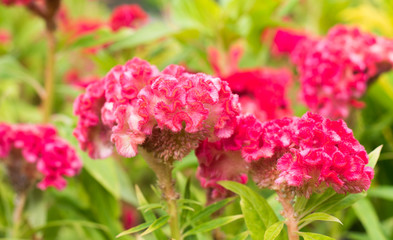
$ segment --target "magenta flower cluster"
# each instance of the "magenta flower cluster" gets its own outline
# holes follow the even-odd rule
[[[365,92],[368,84],[380,74],[391,69],[393,64],[393,41],[362,32],[358,29],[339,25],[331,29],[325,38],[311,38],[300,41],[291,55],[291,59],[297,66],[298,71],[300,75],[302,98],[310,109],[324,116],[334,119],[344,118],[348,117],[351,107],[357,108],[363,106],[359,100]]]
[[[60,190],[66,186],[66,180],[62,177],[67,176],[74,176],[80,171],[82,164],[75,151],[69,144],[57,136],[56,130],[52,126],[38,125],[11,125],[2,123],[0,126],[0,158],[7,168],[13,185],[18,190],[24,189],[32,184],[35,180],[40,179],[38,186],[41,189],[45,189],[50,186],[52,186]]]
[[[234,93],[239,95],[239,101],[242,107],[242,114],[252,114],[262,121],[270,120],[292,115],[292,113],[287,95],[292,79],[291,73],[286,69],[278,69],[263,67],[239,69],[238,64],[244,50],[238,46],[233,46],[230,50],[228,56],[222,56],[218,50],[214,48],[210,48],[208,52],[209,56],[209,60],[217,76],[228,83],[230,88]]]
[[[308,113],[301,118],[296,117],[273,120],[262,123],[251,116],[243,117],[238,122],[237,131],[233,137],[214,144],[209,148],[203,145],[197,150],[197,155],[202,163],[206,162],[206,155],[211,159],[218,159],[223,162],[223,153],[216,150],[213,146],[229,145],[231,148],[226,147],[226,151],[233,149],[234,153],[227,153],[233,158],[227,158],[226,163],[220,162],[220,166],[230,166],[240,155],[244,158],[248,171],[259,186],[279,190],[292,191],[300,195],[310,196],[312,192],[322,192],[331,186],[337,193],[358,193],[369,188],[373,174],[373,168],[365,166],[368,162],[368,157],[364,148],[354,137],[352,132],[342,120],[332,121],[316,114]],[[217,177],[216,170],[207,168],[202,164],[200,167],[204,177],[214,182],[223,180]],[[227,177],[230,181],[240,177],[243,172],[235,176]],[[228,139],[231,143],[226,142]]]
[[[74,132],[84,150],[88,150],[91,157],[98,158],[107,156],[110,151],[110,142],[115,145],[120,155],[127,157],[134,157],[138,151],[138,146],[142,146],[149,152],[153,151],[156,156],[162,159],[181,159],[191,150],[196,148],[199,142],[207,138],[211,141],[216,141],[220,138],[227,138],[232,135],[236,117],[239,113],[239,106],[237,100],[237,96],[232,94],[226,82],[222,81],[218,78],[201,73],[194,74],[186,72],[183,67],[171,65],[160,72],[156,67],[138,58],[134,58],[125,64],[114,67],[105,77],[102,81],[88,87],[86,93],[79,96],[75,103],[74,113],[79,116],[78,126]],[[168,145],[163,147],[163,141]]]

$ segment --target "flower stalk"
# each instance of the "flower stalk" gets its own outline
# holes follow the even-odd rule
[[[171,233],[171,239],[180,240],[181,236],[179,220],[178,216],[179,216],[177,209],[177,199],[179,198],[179,194],[176,192],[175,187],[174,181],[172,177],[173,161],[164,161],[153,156],[142,148],[138,149],[145,160],[155,173],[158,179],[158,183],[163,195],[163,198],[166,202],[168,206],[169,222]]]
[[[21,224],[22,218],[23,210],[25,206],[26,200],[26,192],[28,191],[24,191],[17,194],[15,200],[15,206],[13,214],[13,220],[12,237],[14,238],[18,238],[19,236],[19,229]]]
[[[297,233],[299,229],[298,228],[298,220],[293,206],[291,202],[293,198],[293,195],[289,194],[286,192],[276,191],[278,196],[278,201],[280,202],[283,207],[282,215],[286,218],[286,222],[288,233],[288,239],[291,240],[299,240],[299,236]]]

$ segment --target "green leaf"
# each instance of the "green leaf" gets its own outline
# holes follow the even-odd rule
[[[139,205],[140,206],[148,205],[149,204],[138,186],[136,184],[135,189],[136,197],[137,197]],[[156,217],[154,213],[150,210],[146,211],[142,211],[142,215],[146,222],[154,222],[156,219]],[[165,235],[164,234],[161,230],[158,230],[154,232],[156,239],[166,239]]]
[[[332,238],[324,235],[315,233],[307,232],[299,232],[298,235],[302,236],[304,240],[336,240]]]
[[[148,204],[138,207],[138,210],[144,211],[144,212],[157,208],[162,208],[162,205],[158,203],[151,203],[153,204]]]
[[[352,206],[356,214],[364,227],[365,228],[370,240],[387,240],[387,239],[384,235],[381,226],[381,224],[375,211],[371,203],[367,198],[363,198],[356,203]]]
[[[315,212],[303,218],[299,221],[299,229],[301,229],[314,221],[326,221],[337,222],[341,224],[343,223],[337,218],[333,216],[323,212]]]
[[[277,237],[281,232],[283,228],[284,224],[284,222],[280,221],[274,224],[270,225],[266,230],[264,236],[264,240],[275,240]]]
[[[84,167],[94,179],[98,182],[110,193],[117,199],[121,198],[120,197],[120,184],[116,167],[116,162],[111,159],[97,160],[93,160],[87,157],[86,153],[79,151],[80,155],[83,159]]]
[[[235,216],[224,217],[218,218],[204,223],[195,227],[188,231],[183,235],[184,237],[187,236],[205,232],[215,229],[228,224],[236,220],[243,218],[243,215],[233,215]]]
[[[379,158],[383,145],[381,145],[375,149],[370,153],[369,152],[368,158],[369,156],[369,163],[366,165],[372,168],[374,168]]]
[[[230,202],[234,200],[233,196],[232,198],[228,198],[214,203],[210,205],[198,212],[193,215],[189,221],[184,225],[183,229],[184,229],[188,226],[193,224],[201,220],[205,217],[209,216],[213,213],[217,211],[222,208]]]
[[[143,232],[140,236],[143,236],[155,231],[155,230],[159,229],[165,225],[169,220],[169,216],[167,215],[165,216],[163,216],[157,219],[149,226],[147,230]]]
[[[372,188],[367,191],[368,196],[372,197],[376,197],[385,199],[386,200],[393,201],[393,187],[391,186],[380,186]]]
[[[123,49],[132,48],[139,45],[144,44],[145,44],[163,37],[168,36],[173,33],[177,31],[176,30],[172,29],[164,23],[156,22],[157,23],[152,23],[141,28],[137,30],[134,34],[116,42],[112,44],[109,48],[110,51],[118,51]]]
[[[236,182],[226,181],[222,181],[218,183],[227,189],[240,195],[241,199],[240,203],[245,220],[247,226],[253,239],[263,239],[264,234],[267,228],[278,221],[278,219],[274,212],[266,200],[257,193],[248,187],[242,184]]]
[[[127,230],[122,232],[115,237],[117,238],[130,234],[137,232],[138,232],[147,228],[151,225],[152,225],[153,222],[147,222],[143,223],[137,226],[131,228]]]
[[[243,232],[235,236],[232,240],[246,240],[249,235],[249,233],[250,232],[247,231]]]

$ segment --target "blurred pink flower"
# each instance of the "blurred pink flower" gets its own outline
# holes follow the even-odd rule
[[[105,158],[111,155],[113,150],[113,145],[110,141],[111,128],[112,124],[105,123],[101,120],[102,110],[105,103],[104,88],[104,81],[98,81],[92,83],[86,88],[86,92],[77,98],[74,103],[74,114],[80,118],[74,131],[74,136],[78,139],[81,150],[87,151],[90,157],[95,158]]]
[[[122,5],[115,8],[111,16],[110,23],[111,28],[113,31],[117,31],[122,28],[131,28],[135,29],[138,28],[146,23],[148,19],[148,15],[147,14],[139,5],[135,4],[131,4],[127,5]]]
[[[12,5],[27,5],[31,2],[35,0],[1,0],[1,4],[2,3],[5,5],[11,6]]]
[[[236,46],[233,46],[224,61],[218,50],[214,48],[210,48],[208,52],[209,56],[209,60],[214,70],[219,77],[224,80],[227,81],[232,91],[239,95],[239,100],[241,104],[243,114],[254,114],[259,120],[264,121],[279,118],[286,116],[290,116],[292,112],[290,108],[289,100],[287,98],[287,90],[291,82],[291,74],[288,70],[284,69],[261,68],[241,69],[238,68],[238,63],[242,55],[242,49]]]
[[[311,110],[317,112],[322,115],[333,119],[344,118],[348,117],[351,107],[359,108],[363,106],[359,101],[366,91],[368,85],[382,73],[391,69],[393,65],[393,41],[362,32],[358,29],[339,25],[334,27],[330,30],[325,38],[315,39],[311,38],[300,42],[291,55],[292,60],[297,66],[300,77],[302,91],[301,94],[304,101]]]
[[[66,82],[67,83],[80,88],[85,88],[92,83],[100,80],[101,79],[97,76],[92,75],[88,76],[81,76],[81,74],[79,70],[75,69],[71,69],[67,71],[64,77]]]
[[[57,132],[53,127],[41,125],[12,125],[0,123],[0,157],[7,167],[9,177],[12,184],[16,191],[20,192],[24,191],[38,179],[42,179],[37,186],[43,190],[50,186],[52,186],[60,190],[66,186],[66,182],[62,176],[73,176],[77,174],[81,168],[82,164],[72,147],[57,136]]]
[[[4,29],[0,29],[0,45],[4,45],[9,43],[10,42],[12,38],[10,33],[8,33],[10,32]]]
[[[197,172],[197,177],[201,183],[202,187],[209,189],[209,197],[211,200],[228,197],[231,193],[231,192],[220,186],[217,182],[224,180],[236,181],[244,184],[248,181],[247,169],[247,165],[241,154],[242,146],[245,140],[246,135],[245,134],[246,129],[254,127],[253,122],[255,118],[248,116],[239,116],[237,119],[237,123],[234,132],[230,138],[222,139],[216,142],[203,141],[195,151],[199,164]],[[250,123],[250,118],[252,119]]]
[[[279,28],[275,30],[275,35],[274,33],[272,48],[273,54],[277,55],[286,54],[290,54],[302,40],[306,39],[307,37],[306,35],[299,32],[294,31],[294,30],[282,28]]]
[[[342,120],[332,121],[316,114],[308,113],[301,118],[294,117],[275,120],[263,123],[261,131],[257,134],[252,134],[243,150],[243,156],[250,164],[250,171],[256,183],[261,187],[268,187],[276,190],[293,191],[308,198],[312,192],[321,192],[331,186],[337,193],[358,193],[369,188],[374,173],[372,168],[365,166],[368,162],[368,157],[364,148],[354,137],[352,132]]]

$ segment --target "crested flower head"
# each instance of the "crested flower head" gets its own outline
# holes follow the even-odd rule
[[[105,101],[102,107],[101,121],[107,125],[112,125],[111,140],[116,146],[118,152],[125,157],[132,157],[137,154],[138,146],[145,148],[148,152],[152,152],[156,157],[166,160],[182,159],[190,150],[195,149],[200,141],[208,138],[212,140],[230,137],[233,132],[234,120],[240,111],[237,101],[237,96],[232,94],[227,84],[218,78],[201,73],[193,74],[187,73],[183,67],[173,65],[169,66],[161,72],[147,62],[140,59],[134,58],[124,65],[114,67],[103,80],[105,84]]]
[[[302,98],[311,110],[315,111],[326,117],[329,117],[333,119],[346,118],[349,114],[351,106],[357,108],[363,106],[358,100],[364,95],[368,85],[382,73],[391,69],[393,65],[393,41],[362,32],[356,28],[351,28],[343,26],[336,26],[330,30],[325,38],[317,39],[307,39],[300,42],[291,55],[292,60],[297,66],[302,86]]]
[[[254,118],[250,116],[239,116],[237,119],[237,124],[231,137],[229,138],[221,139],[216,142],[210,142],[207,140],[203,141],[196,150],[195,153],[198,159],[199,164],[197,172],[197,177],[203,187],[209,189],[209,198],[213,199],[224,198],[230,195],[231,193],[216,182],[224,180],[236,181],[244,184],[247,182],[248,178],[246,165],[241,154],[242,146],[246,138],[248,128],[254,127]]]
[[[91,83],[86,89],[86,92],[77,97],[74,103],[74,114],[80,118],[74,131],[74,136],[78,139],[81,150],[87,151],[90,157],[95,158],[105,158],[112,154],[113,149],[113,145],[110,140],[110,137],[112,124],[107,122],[104,123],[101,117],[105,113],[105,109],[103,107],[105,103],[104,88],[104,83],[102,80]]]
[[[259,120],[264,121],[291,115],[291,111],[289,102],[287,98],[287,90],[291,82],[291,73],[285,69],[260,68],[239,69],[237,65],[242,55],[242,49],[234,45],[229,52],[228,63],[224,64],[221,61],[220,54],[217,49],[211,48],[209,50],[209,58],[212,66],[218,76],[223,80],[227,81],[232,91],[239,95],[239,101],[241,104],[243,114],[254,114]]]
[[[139,5],[135,4],[131,4],[127,5],[122,5],[115,8],[112,14],[110,21],[110,25],[113,31],[117,31],[122,28],[133,28],[133,29],[137,28],[141,26],[147,22],[148,16],[147,14]]]
[[[52,186],[60,190],[66,186],[66,182],[62,176],[74,176],[79,172],[82,163],[77,156],[74,149],[68,144],[58,137],[55,129],[49,126],[31,125],[9,125],[4,123],[0,125],[0,158],[7,168],[9,177],[12,184],[16,191],[21,192],[26,190],[33,183],[38,179],[42,179],[37,186],[41,189],[45,189],[50,186]]]
[[[337,193],[358,193],[369,188],[373,174],[373,169],[366,166],[368,162],[368,157],[364,148],[354,137],[352,132],[342,120],[332,121],[316,114],[308,113],[301,118],[286,118],[267,122],[262,124],[260,133],[251,137],[243,149],[243,156],[250,164],[250,169],[254,179],[261,187],[267,187],[277,190],[288,189],[293,190],[298,194],[308,196],[313,192],[321,192],[331,186]]]

